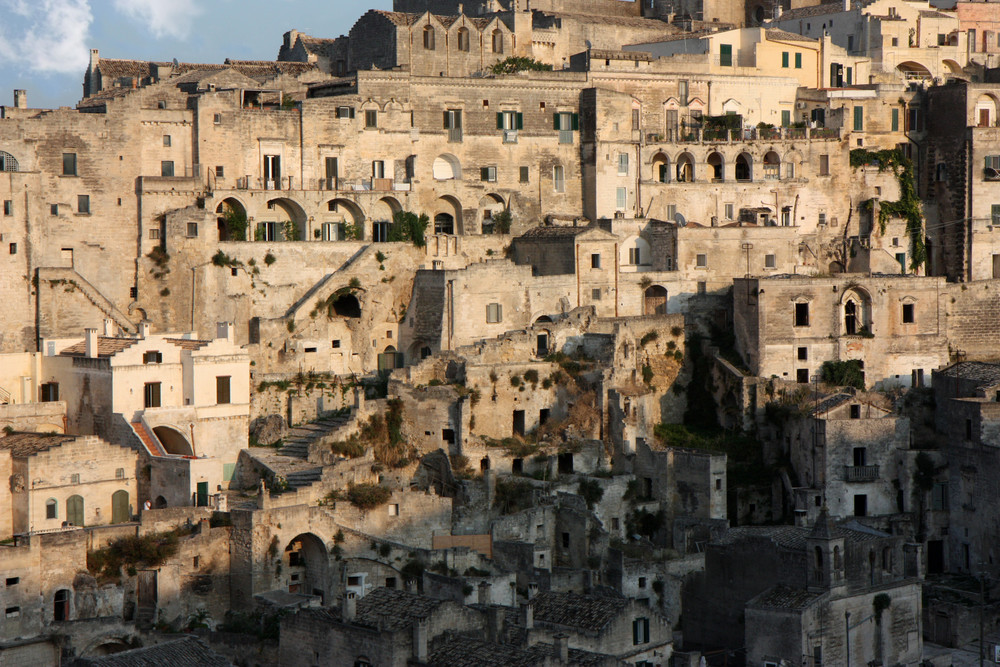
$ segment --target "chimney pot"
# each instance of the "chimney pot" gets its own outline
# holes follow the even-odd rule
[[[151,323],[147,321],[144,321],[139,323],[139,338],[145,339],[149,337],[151,333]]]
[[[97,358],[99,353],[98,352],[99,347],[98,342],[98,330],[95,328],[87,328],[85,331],[85,349],[87,358]]]
[[[348,591],[345,595],[343,603],[342,614],[342,620],[346,622],[351,622],[356,618],[357,602],[357,594],[353,591]]]
[[[523,624],[526,630],[533,630],[533,603],[530,601],[521,606]]]
[[[426,662],[428,658],[428,643],[427,638],[428,630],[428,626],[426,618],[416,618],[413,624],[413,656],[417,662],[422,663]]]
[[[106,337],[112,337],[114,334],[114,322],[110,319],[106,318],[103,322],[103,335]]]

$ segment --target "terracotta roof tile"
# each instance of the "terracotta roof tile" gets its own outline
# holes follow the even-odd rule
[[[232,662],[212,651],[196,637],[188,636],[183,638],[169,641],[155,645],[126,651],[106,656],[93,658],[79,658],[74,664],[83,667],[232,667]]]
[[[212,341],[189,339],[175,339],[167,338],[165,340],[184,350],[188,350],[193,351],[198,350],[209,344]]]
[[[98,357],[110,357],[136,344],[139,339],[131,338],[103,337],[98,337]],[[62,356],[75,356],[82,357],[86,355],[86,341],[84,340],[66,348],[59,354]]]
[[[9,450],[14,457],[27,457],[76,440],[76,436],[60,434],[26,433],[15,432],[4,436],[0,434],[0,449]]]
[[[600,631],[610,623],[629,603],[625,598],[605,597],[590,595],[581,595],[569,592],[560,592],[548,591],[540,593],[533,598],[533,610],[535,622],[549,623],[592,631]]]

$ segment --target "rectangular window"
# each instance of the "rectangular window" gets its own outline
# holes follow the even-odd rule
[[[800,384],[808,384],[809,380],[809,369],[796,369],[796,382]]]
[[[150,240],[160,240],[161,236],[160,235],[160,228],[150,228],[148,236]]]
[[[803,361],[808,360],[808,347],[797,347],[797,356],[798,360]]]
[[[629,155],[626,153],[618,153],[618,175],[623,176],[628,175],[629,169]]]
[[[90,207],[90,199],[89,195],[78,195],[77,200],[77,212],[81,214],[88,214],[91,212]]]
[[[602,297],[602,290],[599,288],[593,288],[592,291],[592,300],[596,301],[600,301]]]
[[[502,321],[502,305],[498,303],[492,303],[487,305],[486,319],[487,323],[498,323]]]
[[[488,167],[481,167],[481,181],[486,182],[497,182],[497,166],[490,166]]]
[[[579,129],[579,114],[570,112],[559,112],[554,114],[554,129],[559,131],[559,144],[572,144],[574,139],[573,132]]]
[[[794,65],[796,69],[801,69],[802,67],[802,54],[800,53],[796,53],[795,56],[794,61],[795,65]]]
[[[372,162],[372,179],[385,179],[385,162],[381,160],[377,160]]]
[[[988,181],[993,181],[1000,180],[1000,155],[990,155],[985,157],[984,179]]]
[[[895,132],[899,130],[899,109],[894,107],[891,111],[891,131]]]
[[[992,204],[991,209],[991,224],[995,226],[1000,226],[1000,204]]]
[[[116,479],[125,479],[125,469],[123,468],[117,468],[116,471]]]
[[[726,220],[733,220],[734,216],[735,208],[733,203],[726,203],[724,207],[724,216]]]
[[[145,383],[144,388],[144,408],[157,408],[161,406],[161,383],[157,382],[152,383]]]
[[[554,191],[557,193],[565,193],[564,166],[553,166],[553,181]]]
[[[148,351],[143,354],[143,364],[158,364],[162,363],[162,353],[158,351]]]
[[[461,142],[463,138],[462,111],[457,109],[448,109],[443,112],[443,127],[448,133],[448,138],[449,142],[456,143]]]
[[[170,135],[164,135],[163,138],[163,146],[166,147],[170,147],[172,144],[172,139]]]
[[[217,404],[229,404],[231,401],[231,376],[217,376],[216,379]]]
[[[824,176],[829,175],[829,155],[819,155],[819,175]]]
[[[591,269],[601,269],[601,255],[598,253],[591,253]]]
[[[388,504],[388,516],[399,516],[399,504]]]
[[[351,119],[355,118],[355,112],[354,107],[348,106],[339,106],[336,110],[335,115],[337,119]]]
[[[732,45],[728,44],[720,44],[720,66],[725,67],[732,67]]]
[[[707,268],[707,254],[696,254],[696,268]]]
[[[794,307],[794,326],[801,327],[809,327],[809,303],[796,303]]]
[[[186,225],[186,234],[187,238],[196,238],[198,235],[198,222],[188,222]]]
[[[638,618],[633,621],[633,645],[637,645],[644,644],[649,642],[649,622],[648,618]]]
[[[62,174],[65,176],[78,176],[77,167],[77,154],[73,153],[63,153],[63,169]]]
[[[641,265],[641,250],[638,246],[633,248],[629,248],[629,265]]]
[[[790,53],[786,51],[782,53],[782,68],[789,68],[790,64]]]
[[[931,501],[931,509],[934,511],[946,511],[949,509],[948,498],[948,482],[936,482],[932,488]]]
[[[766,269],[774,269],[776,266],[776,256],[773,254],[765,254],[765,260],[764,264]]]
[[[680,80],[678,83],[678,101],[681,106],[688,106],[689,94],[689,82],[686,80]],[[673,125],[676,126],[676,119]],[[676,117],[676,110],[675,112],[675,119]],[[668,118],[668,125],[669,123],[669,116]]]
[[[16,618],[20,616],[20,607],[15,606],[5,608],[5,618]]]
[[[853,130],[856,132],[860,132],[864,130],[864,108],[861,106],[855,106],[853,109]]]
[[[791,110],[781,110],[781,123],[782,127],[789,127],[791,124]]]
[[[914,304],[902,304],[902,319],[903,323],[914,323],[914,308],[915,308]]]
[[[80,484],[80,474],[78,473],[73,473],[70,477],[70,483],[73,484]]]
[[[14,255],[18,254],[17,253],[17,244],[15,243],[10,243],[9,246],[9,254]]]
[[[174,161],[161,161],[161,177],[174,177],[175,173],[174,168]]]
[[[616,209],[620,210],[624,210],[626,208],[627,200],[627,189],[623,187],[616,188]]]
[[[671,222],[676,220],[676,204],[668,204],[666,207],[666,217],[667,221],[671,221]]]
[[[222,123],[222,114],[218,113],[217,113],[213,115],[213,123],[217,125]]]
[[[365,129],[376,129],[378,126],[378,114],[377,110],[365,110]]]
[[[224,166],[215,166],[215,174],[216,178],[224,178]]]
[[[825,226],[827,223],[827,218],[826,213],[819,213],[818,216],[818,225],[821,226]]]
[[[59,387],[58,383],[52,382],[47,383],[43,383],[40,388],[41,394],[41,402],[54,402],[59,401]]]
[[[529,183],[529,167],[523,166],[519,168],[519,183]]]
[[[3,200],[3,216],[9,216],[13,215],[13,205],[12,200]]]

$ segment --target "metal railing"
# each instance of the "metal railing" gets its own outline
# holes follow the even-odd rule
[[[846,481],[851,482],[869,482],[879,480],[879,465],[866,465],[864,466],[845,466],[845,473]]]

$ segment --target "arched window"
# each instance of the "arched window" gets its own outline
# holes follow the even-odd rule
[[[835,546],[833,551],[834,567],[838,571],[842,568],[841,557],[839,546]]]
[[[502,54],[504,51],[504,39],[502,31],[498,29],[495,29],[492,34],[492,48],[494,53]]]
[[[0,150],[0,172],[15,172],[19,171],[18,161],[10,154]]]
[[[467,52],[470,51],[470,32],[467,28],[463,27],[458,30],[457,36],[458,38],[458,45],[457,47],[459,51]]]
[[[664,153],[657,153],[654,157],[652,163],[653,172],[652,177],[655,182],[666,183],[670,181],[670,164],[669,159]]]
[[[868,336],[872,335],[871,326],[871,301],[866,292],[857,288],[852,288],[845,293],[843,303],[843,317],[844,335],[859,335]]]
[[[737,181],[752,181],[752,157],[746,153],[742,153],[736,158],[735,167],[735,176]]]
[[[773,151],[769,151],[764,157],[764,178],[770,180],[780,180],[780,170],[781,160],[777,153]]]
[[[720,182],[724,180],[724,158],[719,152],[714,152],[709,155],[707,162],[712,172],[713,181],[717,181]]]
[[[55,592],[54,601],[54,619],[56,622],[69,620],[69,615],[70,591],[66,589],[61,589]]]
[[[46,501],[45,505],[46,509],[46,519],[54,519],[58,518],[58,504],[56,500],[51,498]]]
[[[690,153],[685,152],[678,158],[676,166],[676,178],[677,182],[693,182],[695,179],[694,158]]]
[[[430,25],[426,25],[423,30],[423,46],[425,50],[435,50],[435,29]]]
[[[69,525],[78,526],[84,526],[84,499],[79,495],[73,495],[66,500],[66,520]]]

